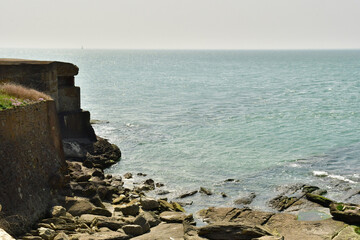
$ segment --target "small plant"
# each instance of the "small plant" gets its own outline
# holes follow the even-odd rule
[[[342,204],[338,204],[336,207],[337,210],[340,211],[344,211],[345,210],[345,206]]]
[[[360,235],[360,226],[356,226],[358,227],[355,227],[354,231],[358,234]]]

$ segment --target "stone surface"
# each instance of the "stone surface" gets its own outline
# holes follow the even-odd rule
[[[125,222],[122,220],[124,219],[113,217],[97,217],[92,223],[93,225],[99,227],[97,228],[106,227],[114,231],[116,231],[121,228],[125,225]]]
[[[254,193],[250,193],[249,196],[240,198],[234,201],[235,204],[240,204],[247,205],[251,203],[256,196],[256,194]]]
[[[56,235],[56,232],[54,230],[47,228],[41,227],[38,229],[39,235],[39,236],[46,240],[53,240]]]
[[[55,237],[54,240],[70,240],[68,236],[63,232],[58,233]]]
[[[83,198],[75,198],[67,197],[66,200],[66,207],[68,212],[74,216],[79,216],[83,214],[92,214],[92,210],[96,207],[88,200]]]
[[[150,232],[134,238],[131,239],[133,240],[183,240],[184,238],[184,229],[182,224],[174,223],[162,223],[157,226],[152,228],[151,228]]]
[[[199,192],[207,195],[212,195],[212,192],[208,189],[204,187],[200,187],[200,188]]]
[[[158,225],[161,221],[160,221],[158,216],[155,213],[151,212],[142,212],[137,216],[139,217],[141,216],[142,217],[149,223],[150,227],[153,227]]]
[[[123,213],[124,215],[128,215],[135,216],[139,213],[139,209],[140,209],[138,205],[134,204],[130,204],[126,205],[114,206],[115,207],[115,211],[119,211]]]
[[[220,222],[198,228],[198,235],[201,237],[205,237],[211,239],[220,239],[218,240],[225,239],[251,239],[258,238],[264,236],[270,235],[272,234],[260,226],[248,226],[243,224],[227,222]]]
[[[152,198],[142,198],[140,202],[143,210],[153,210],[158,209],[160,205],[159,205],[158,201]]]
[[[88,234],[79,234],[71,235],[70,237],[71,239],[86,240],[125,240],[130,239],[130,236],[129,236],[123,232],[105,231],[107,232],[98,232],[90,235]]]
[[[147,221],[145,217],[141,215],[139,215],[139,217],[138,215],[134,221],[134,224],[136,224],[140,226],[141,226],[143,234],[144,233],[145,233],[149,231],[150,229],[150,225]]]
[[[56,217],[65,216],[66,214],[66,209],[64,207],[60,206],[54,206],[51,211],[51,215],[54,217]]]
[[[194,191],[187,192],[185,193],[180,195],[178,198],[180,198],[180,199],[188,197],[196,194],[197,193],[199,192],[196,190]]]
[[[343,221],[347,223],[356,225],[360,225],[360,205],[351,204],[337,203],[333,203],[331,204],[330,205],[330,211],[331,215],[333,215],[335,219]]]
[[[161,220],[166,222],[169,223],[182,223],[186,216],[187,215],[181,212],[177,212],[165,211],[166,212],[162,212],[159,216]]]
[[[16,240],[4,230],[0,228],[0,239],[3,240]]]
[[[133,236],[137,236],[143,234],[143,230],[141,226],[136,224],[131,224],[127,225],[124,225],[122,228],[126,234]]]
[[[104,208],[98,207],[96,207],[92,209],[90,213],[95,215],[99,215],[103,216],[110,217],[112,216],[112,212],[111,212],[108,210]]]

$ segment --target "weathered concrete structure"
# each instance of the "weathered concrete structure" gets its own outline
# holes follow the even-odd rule
[[[0,211],[0,226],[13,234],[21,233],[27,227],[43,216],[51,204],[54,195],[66,185],[67,164],[66,164],[63,151],[55,105],[54,101],[45,101],[21,107],[0,111],[0,203],[2,207]]]
[[[80,101],[80,88],[74,85],[74,76],[78,74],[79,69],[74,64],[54,61],[38,61],[18,59],[0,59],[0,83],[5,82],[11,82],[20,84],[27,87],[32,88],[50,95],[55,100],[62,135],[63,139],[68,138],[84,138],[92,141],[96,141],[96,137],[93,129],[90,124],[90,112],[81,110]]]

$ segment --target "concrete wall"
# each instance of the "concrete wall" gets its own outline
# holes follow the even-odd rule
[[[0,203],[2,207],[0,214],[3,218],[0,222],[0,226],[10,233],[15,234],[25,228],[43,215],[48,208],[57,189],[61,189],[66,182],[65,177],[67,168],[63,152],[57,115],[54,101],[47,101],[7,110],[0,111]]]
[[[5,82],[11,82],[20,84],[27,87],[32,88],[50,95],[55,101],[59,119],[63,139],[64,138],[84,138],[92,141],[96,141],[96,137],[93,129],[89,122],[90,118],[90,112],[81,110],[80,99],[80,88],[74,85],[74,76],[78,74],[79,68],[75,65],[70,63],[53,61],[39,61],[19,59],[0,59],[0,83]]]

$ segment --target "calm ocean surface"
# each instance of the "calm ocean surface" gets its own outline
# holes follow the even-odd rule
[[[343,201],[360,188],[360,50],[333,51],[214,51],[96,50],[54,50],[0,49],[0,57],[67,61],[79,65],[80,71],[75,84],[81,87],[82,108],[90,111],[93,119],[105,121],[93,126],[97,134],[109,139],[121,148],[123,155],[122,161],[107,171],[112,174],[145,173],[157,182],[162,182],[170,193],[161,197],[173,198],[187,191],[196,190],[201,186],[209,188],[215,193],[211,196],[197,195],[182,200],[195,203],[186,209],[192,211],[214,205],[232,206],[234,200],[254,192],[257,196],[252,203],[251,207],[267,209],[266,201],[278,194],[282,186],[297,183],[313,184],[328,190],[328,197]],[[239,179],[237,182],[223,182],[228,178]],[[229,196],[223,199],[219,192],[224,192]],[[147,179],[136,176],[135,182]],[[351,200],[360,203],[359,197]]]

